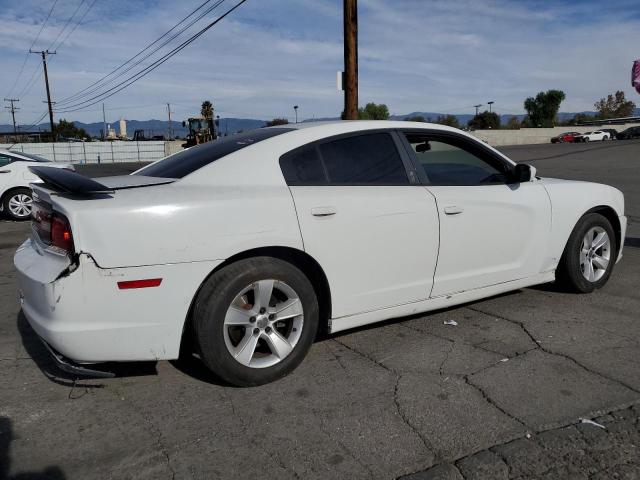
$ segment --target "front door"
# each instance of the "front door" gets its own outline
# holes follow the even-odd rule
[[[551,210],[550,201],[544,187],[535,179],[529,182],[512,183],[510,172],[513,166],[489,150],[476,145],[464,137],[415,134],[406,133],[406,137],[425,180],[425,187],[436,199],[440,220],[440,247],[432,297],[452,294],[533,276],[540,273],[545,257],[546,245],[551,225]]]

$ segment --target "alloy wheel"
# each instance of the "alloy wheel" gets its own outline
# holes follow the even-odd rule
[[[611,241],[606,231],[601,227],[596,226],[589,229],[583,238],[580,248],[580,267],[584,278],[593,283],[601,279],[608,267],[611,257]]]
[[[33,199],[28,195],[20,193],[9,198],[8,207],[11,214],[16,217],[23,218],[27,217],[31,214]]]
[[[303,306],[298,294],[287,284],[279,280],[265,279],[249,285],[236,295],[226,313],[224,321],[224,339],[226,347],[235,360],[250,368],[263,368],[270,367],[280,362],[292,352],[301,337],[304,320]]]

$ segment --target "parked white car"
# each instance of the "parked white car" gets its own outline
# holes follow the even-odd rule
[[[59,168],[74,169],[73,165],[61,163],[56,164],[36,155],[0,149],[0,211],[13,220],[24,220],[30,218],[32,202],[30,183],[39,181],[38,177],[27,168],[30,166],[46,165]]]
[[[601,141],[610,140],[610,135],[608,132],[600,131],[594,131],[592,132],[586,132],[576,137],[574,141],[584,142],[595,141]]]
[[[226,381],[243,386],[264,384],[288,374],[302,361],[320,328],[332,333],[391,318],[448,307],[532,285],[555,281],[576,292],[589,292],[604,285],[621,255],[626,226],[623,193],[607,185],[536,177],[534,167],[514,163],[498,151],[457,129],[433,124],[387,121],[363,121],[299,124],[256,130],[197,146],[157,162],[129,176],[92,180],[64,170],[33,168],[45,183],[34,185],[34,234],[14,254],[22,307],[28,321],[66,369],[101,375],[80,365],[93,362],[174,359],[191,340],[204,364]]]

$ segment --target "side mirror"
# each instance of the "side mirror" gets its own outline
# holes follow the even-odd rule
[[[528,182],[534,179],[536,175],[536,168],[527,164],[516,164],[514,171],[514,182],[519,183]]]

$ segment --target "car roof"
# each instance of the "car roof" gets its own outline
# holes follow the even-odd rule
[[[291,124],[280,125],[266,128],[284,128],[300,130],[307,129],[321,129],[329,127],[333,130],[337,126],[343,126],[345,133],[361,130],[365,130],[387,128],[391,129],[396,128],[408,129],[406,128],[425,128],[437,130],[461,132],[460,130],[449,126],[439,124],[424,122],[416,122],[396,120],[332,120],[330,121],[308,121]]]

